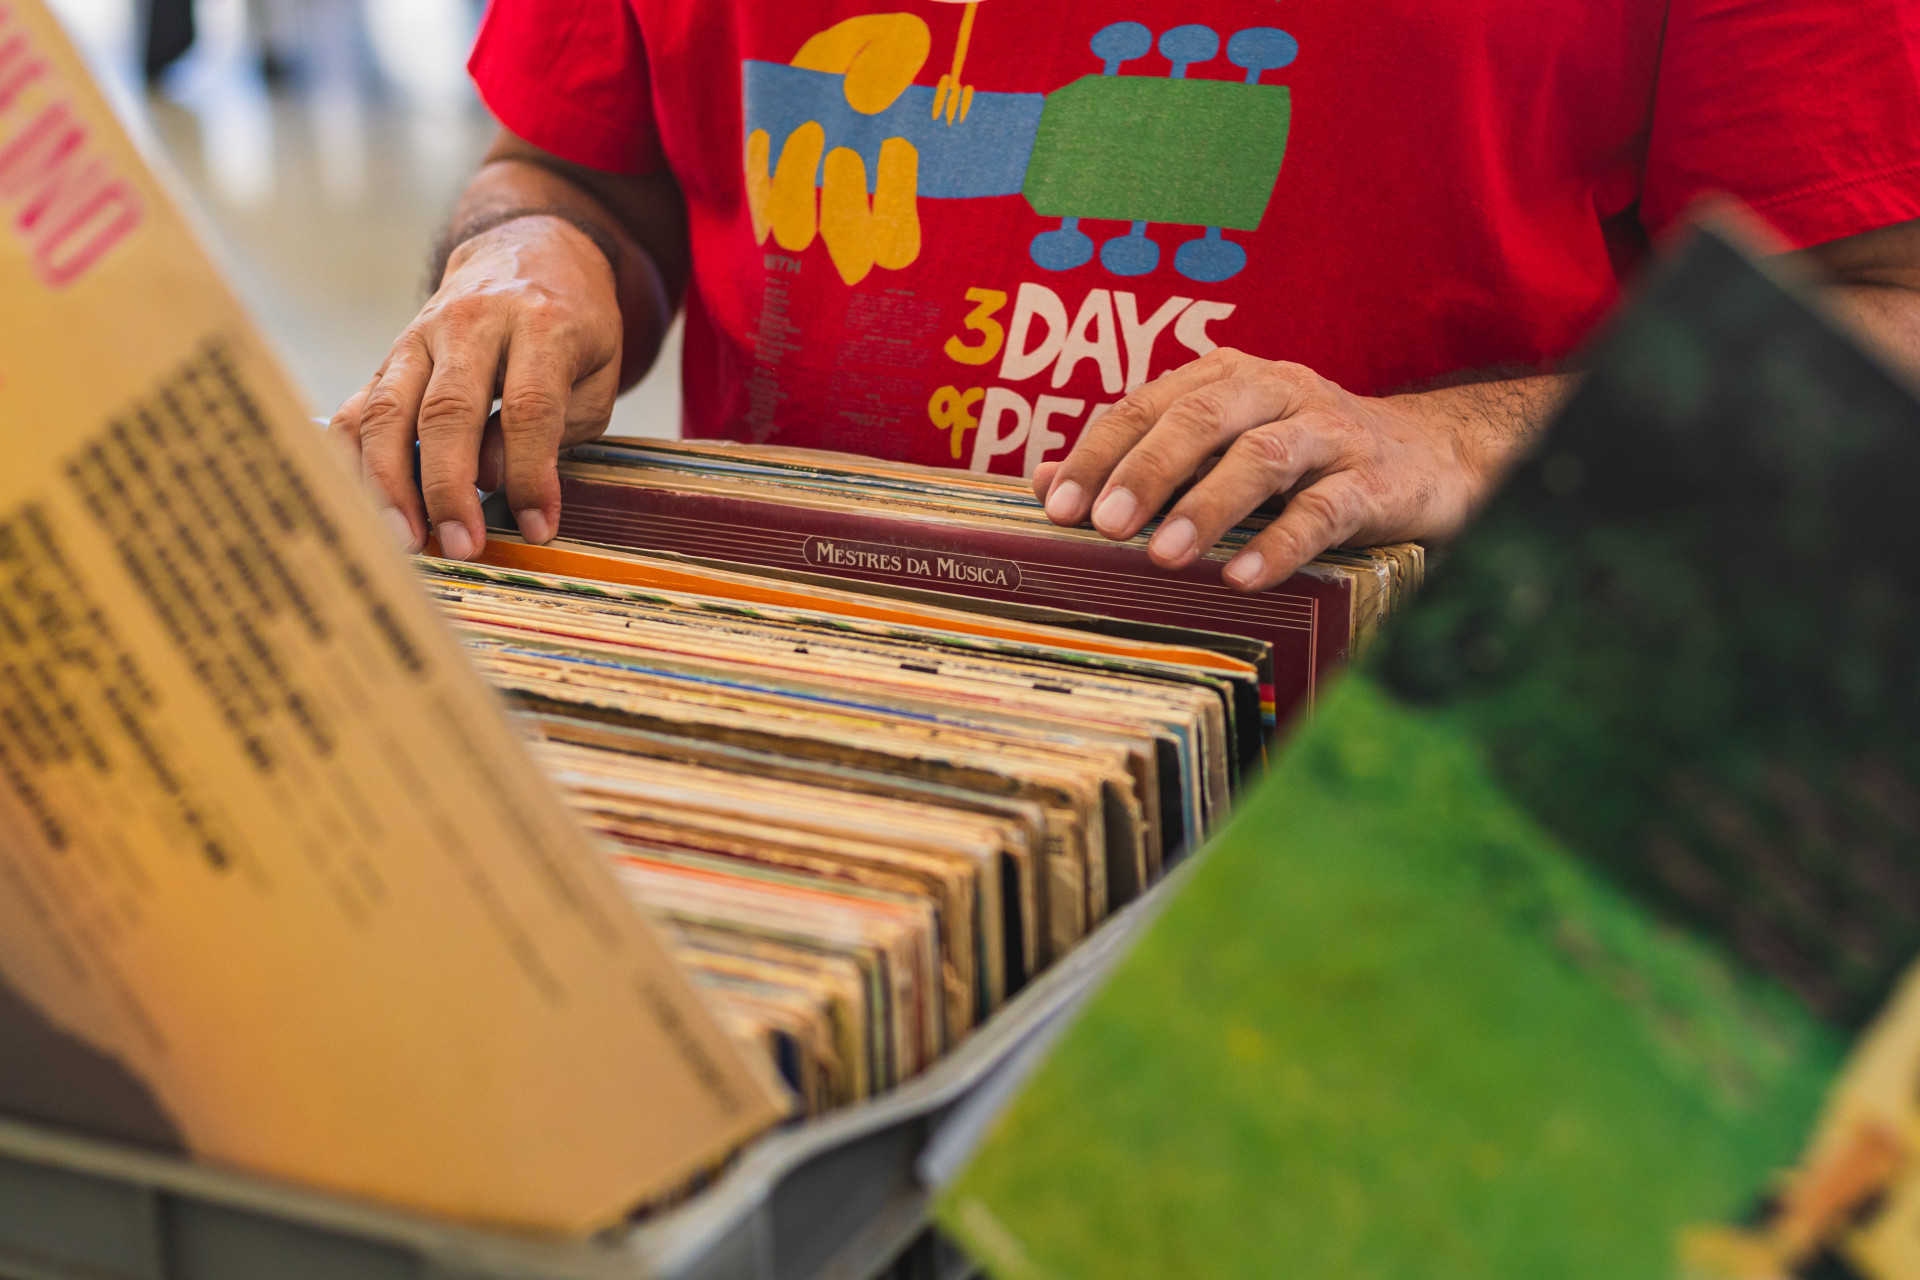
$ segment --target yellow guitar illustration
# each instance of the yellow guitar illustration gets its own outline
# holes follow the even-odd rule
[[[781,248],[797,253],[822,238],[841,277],[852,286],[877,266],[898,271],[918,258],[921,247],[918,207],[920,149],[904,135],[882,140],[871,184],[865,159],[851,146],[828,148],[826,126],[818,119],[802,122],[784,138],[777,163],[772,162],[772,138],[766,129],[752,129],[746,140],[747,193],[756,240],[764,245],[770,235]],[[846,106],[861,116],[875,117],[889,110],[918,77],[931,54],[932,38],[927,22],[915,13],[857,15],[810,37],[788,64],[794,68],[840,77]],[[933,94],[932,118],[952,124],[966,120],[974,92],[961,79],[979,0],[931,0],[965,5],[950,71],[942,76]]]

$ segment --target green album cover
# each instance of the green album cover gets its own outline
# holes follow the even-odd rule
[[[1714,233],[1702,232],[1649,282],[1593,351],[1586,385],[1373,653],[1290,740],[1262,786],[939,1199],[940,1222],[1001,1280],[1241,1277],[1675,1277],[1683,1232],[1754,1215],[1805,1142],[1848,1045],[1920,947],[1920,620],[1920,403],[1776,279]]]

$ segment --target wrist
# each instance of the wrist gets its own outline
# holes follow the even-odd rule
[[[619,291],[622,275],[622,246],[614,234],[591,217],[566,208],[529,206],[494,210],[463,219],[450,226],[437,249],[428,274],[429,292],[438,291],[449,270],[460,265],[475,242],[511,224],[539,219],[551,220],[570,228],[600,252],[612,274],[615,292]]]
[[[1499,482],[1511,466],[1533,446],[1576,385],[1575,376],[1556,374],[1467,384],[1390,398],[1400,410],[1428,430],[1446,436],[1462,469],[1473,478],[1475,490],[1482,493]]]

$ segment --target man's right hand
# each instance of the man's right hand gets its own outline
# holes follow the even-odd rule
[[[504,488],[523,537],[536,544],[551,539],[559,523],[558,452],[605,431],[615,398],[650,367],[689,274],[684,203],[670,174],[631,176],[590,171],[550,155],[503,130],[463,198],[437,289],[370,381],[335,413],[330,430],[356,453],[363,474],[397,540],[416,551],[433,531],[445,556],[467,560],[485,545],[485,528],[476,489]],[[419,443],[419,486],[415,482],[415,442]]]
[[[484,529],[476,489],[504,487],[521,532],[530,542],[546,542],[558,523],[557,451],[603,432],[619,389],[623,333],[614,274],[608,258],[585,233],[560,217],[535,215],[506,222],[455,247],[439,289],[398,339],[374,379],[338,409],[331,430],[358,447],[364,479],[379,501],[397,540],[417,551],[430,527],[438,531],[441,551],[453,559],[468,559],[484,544]],[[419,441],[420,487],[414,487],[414,446]],[[498,420],[489,420],[496,396],[501,404]]]

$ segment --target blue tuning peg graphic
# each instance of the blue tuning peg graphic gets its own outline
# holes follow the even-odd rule
[[[1149,28],[1138,22],[1123,21],[1111,24],[1096,32],[1090,41],[1090,50],[1104,62],[1104,75],[1117,75],[1124,62],[1143,56],[1153,48],[1153,38]]]
[[[1061,228],[1037,234],[1030,244],[1030,257],[1035,264],[1047,270],[1062,271],[1082,266],[1092,259],[1094,251],[1093,242],[1087,234],[1078,230],[1078,217],[1063,217]]]
[[[1202,24],[1188,24],[1169,29],[1160,38],[1159,51],[1174,65],[1169,78],[1184,79],[1189,65],[1210,60],[1218,54],[1220,43],[1218,33]]]
[[[1100,249],[1101,264],[1114,275],[1126,277],[1145,275],[1153,271],[1158,263],[1160,255],[1159,246],[1145,235],[1146,221],[1135,221],[1127,234],[1106,241]]]
[[[1243,29],[1230,38],[1227,47],[1227,58],[1234,65],[1246,71],[1245,83],[1257,85],[1263,72],[1287,67],[1297,58],[1299,49],[1297,40],[1289,33],[1277,29],[1260,27]]]
[[[1247,261],[1246,250],[1240,245],[1224,240],[1219,227],[1207,227],[1203,236],[1183,243],[1176,250],[1174,264],[1177,272],[1188,279],[1203,283],[1217,283],[1233,277],[1243,270]]]

